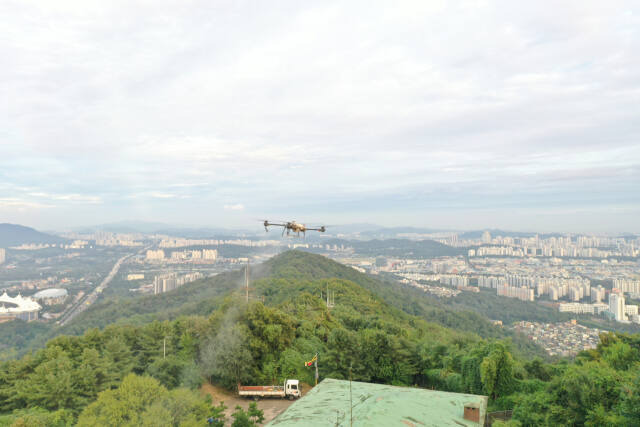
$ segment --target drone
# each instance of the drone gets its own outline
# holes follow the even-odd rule
[[[301,232],[303,234],[303,238],[306,234],[306,231],[313,231],[326,232],[326,226],[308,227],[303,224],[298,223],[295,221],[288,221],[280,223],[274,223],[264,220],[263,224],[267,232],[269,231],[268,227],[273,226],[283,227],[282,236],[284,236],[285,230],[287,235],[290,235],[291,232],[295,233],[299,237]]]

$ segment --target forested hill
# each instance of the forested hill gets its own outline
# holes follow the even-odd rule
[[[542,359],[526,360],[515,351],[515,340],[483,339],[468,329],[472,319],[428,305],[428,301],[398,289],[397,283],[379,281],[326,258],[292,250],[254,269],[251,301],[245,302],[239,271],[172,291],[180,309],[172,308],[175,320],[155,321],[131,326],[125,317],[103,329],[90,329],[81,336],[59,336],[49,341],[45,348],[16,360],[0,363],[0,425],[151,425],[202,425],[208,416],[219,417],[220,408],[213,408],[195,391],[205,380],[232,390],[239,383],[277,384],[290,377],[313,383],[313,371],[303,364],[318,353],[320,378],[348,378],[351,372],[354,380],[487,395],[492,410],[514,409],[515,426],[560,425],[633,425],[640,417],[640,335],[607,334],[598,349],[581,353],[574,362],[546,363]],[[166,309],[171,298],[140,298],[144,321]],[[184,309],[203,310],[216,306],[212,311],[198,315],[179,313]],[[335,305],[328,307],[325,298],[327,290],[334,294]],[[476,318],[479,333],[483,329],[481,316]],[[460,322],[456,328],[448,328],[442,324]]]
[[[16,224],[0,223],[0,248],[4,247],[17,246],[24,244],[62,243],[67,241],[67,239],[40,232],[32,228]]]
[[[447,307],[439,299],[431,297],[415,287],[382,277],[365,274],[322,256],[299,251],[288,251],[270,259],[264,265],[264,270],[261,271],[262,277],[276,279],[315,280],[319,279],[336,278],[349,280],[370,291],[386,303],[407,313],[458,331],[474,333],[483,338],[503,339],[508,338],[513,341],[514,350],[523,357],[530,358],[538,356],[545,357],[544,351],[523,336],[514,333],[510,330],[495,326],[487,317],[472,311]],[[283,287],[281,283],[263,291],[269,299],[274,289],[279,290]],[[285,294],[277,292],[282,298]]]
[[[372,292],[377,298],[402,311],[462,332],[471,332],[485,338],[511,338],[514,343],[514,349],[525,357],[544,356],[543,349],[509,330],[494,326],[486,317],[469,311],[457,311],[443,306],[439,300],[431,298],[423,292],[411,286],[361,273],[352,268],[322,256],[300,251],[287,251],[251,268],[251,277],[254,296],[265,297],[267,303],[279,303],[293,295],[293,288],[289,293],[281,291],[288,282],[296,289],[300,289],[304,282],[331,278],[348,280]],[[113,297],[101,301],[79,316],[67,326],[50,334],[80,334],[92,327],[104,327],[112,323],[143,324],[155,320],[171,320],[183,315],[207,315],[219,307],[228,292],[244,289],[244,271],[233,271],[188,284],[172,292],[156,295],[139,296],[132,298]]]
[[[342,279],[350,281],[371,292],[379,299],[401,311],[461,332],[470,332],[484,338],[510,338],[513,342],[514,351],[525,357],[544,356],[543,350],[525,338],[515,334],[510,330],[494,326],[486,317],[469,311],[456,310],[446,307],[438,300],[413,287],[379,277],[367,275],[322,256],[300,251],[287,251],[251,268],[252,292],[255,297],[264,297],[267,304],[280,303],[294,294],[294,290],[303,287],[305,282],[327,279]],[[143,325],[155,320],[170,320],[187,315],[208,315],[218,308],[229,293],[242,290],[244,286],[244,270],[236,270],[187,284],[174,291],[162,294],[131,297],[110,297],[100,300],[64,327],[41,330],[36,334],[23,335],[25,328],[3,328],[2,340],[16,347],[3,350],[7,354],[23,354],[29,348],[36,349],[43,346],[47,340],[61,334],[78,335],[93,327],[102,328],[111,324]],[[289,293],[281,291],[288,288]]]

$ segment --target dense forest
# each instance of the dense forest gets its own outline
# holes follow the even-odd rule
[[[206,284],[217,290],[197,304],[198,316],[173,311],[176,317],[151,320],[152,307],[170,310],[163,299],[145,299],[132,323],[119,316],[109,326],[87,329],[81,336],[63,335],[50,339],[42,349],[0,364],[0,425],[205,425],[208,417],[219,419],[221,408],[202,398],[197,391],[204,380],[232,389],[239,383],[279,383],[288,377],[312,384],[314,372],[303,364],[318,352],[320,378],[348,378],[350,369],[355,380],[489,395],[491,410],[514,409],[510,426],[559,425],[618,425],[637,426],[640,419],[640,335],[604,334],[597,349],[580,353],[575,360],[550,363],[534,355],[518,335],[507,336],[479,314],[449,311],[399,291],[395,283],[380,281],[314,254],[292,251],[273,258],[256,271],[249,304],[237,288],[241,274],[237,272],[208,281],[187,285],[172,293],[180,307],[192,307],[184,294],[203,295]],[[324,299],[328,290],[335,294],[335,306],[330,308]],[[254,421],[238,411],[236,420]]]

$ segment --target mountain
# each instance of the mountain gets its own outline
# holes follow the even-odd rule
[[[513,340],[515,349],[523,355],[544,357],[544,351],[525,338],[503,328],[494,326],[490,320],[467,307],[448,308],[440,301],[411,286],[377,276],[366,275],[321,255],[296,250],[284,252],[251,269],[251,288],[258,297],[264,296],[266,304],[279,304],[296,296],[305,289],[305,283],[323,280],[344,280],[375,295],[377,299],[402,313],[420,318],[463,333],[470,333],[483,338],[509,338]],[[80,334],[92,327],[102,327],[114,323],[144,324],[156,320],[171,320],[187,315],[207,315],[220,307],[231,292],[244,292],[244,270],[223,273],[185,285],[173,292],[135,297],[111,297],[98,302],[81,314],[68,325],[53,333]],[[286,292],[282,292],[282,281],[292,282]]]
[[[529,232],[520,232],[508,231],[496,229],[490,229],[486,230],[476,230],[463,232],[459,234],[459,239],[480,239],[485,231],[488,231],[492,237],[499,236],[507,237],[522,238],[533,237],[537,233]]]
[[[157,222],[135,221],[122,221],[112,223],[90,226],[81,227],[73,230],[80,233],[93,233],[98,231],[102,231],[114,233],[132,233],[163,234],[177,237],[192,238],[208,238],[224,236],[235,236],[240,233],[245,233],[248,231],[213,227],[193,227],[176,225]],[[261,231],[258,226],[255,231]]]
[[[543,349],[509,330],[494,326],[488,318],[474,312],[472,307],[448,307],[442,302],[413,287],[383,277],[364,274],[323,256],[301,251],[287,251],[251,268],[251,286],[258,297],[264,296],[266,304],[279,304],[294,297],[305,288],[305,282],[336,279],[346,281],[373,294],[382,301],[400,312],[465,333],[470,333],[483,338],[512,338],[517,352],[544,357]],[[21,354],[29,348],[37,348],[43,346],[46,340],[61,334],[79,335],[91,328],[102,328],[111,324],[125,324],[142,325],[154,321],[174,320],[182,316],[199,315],[206,316],[220,308],[231,293],[244,291],[244,270],[238,270],[223,273],[185,285],[174,291],[157,295],[144,295],[132,297],[115,296],[102,298],[64,327],[53,327],[28,340],[23,339],[19,348],[0,347],[7,354]],[[11,328],[0,329],[0,342],[13,343],[15,334]],[[280,291],[282,280],[293,283],[284,294]]]
[[[81,227],[75,230],[75,231],[83,233],[92,233],[97,231],[101,231],[117,233],[153,233],[158,230],[176,228],[180,228],[175,226],[159,222],[135,221],[120,221],[111,223]]]
[[[400,234],[430,234],[442,232],[448,230],[426,228],[418,227],[392,227],[390,228],[384,228],[370,229],[362,232],[359,234],[363,237],[382,239],[392,238],[396,238]]]
[[[24,244],[57,244],[67,242],[68,240],[60,237],[40,232],[32,228],[15,224],[2,223],[0,226],[0,247],[5,247],[18,246]]]
[[[315,371],[305,364],[315,355],[320,379],[331,378],[485,395],[489,398],[488,412],[512,410],[515,422],[506,425],[637,425],[640,413],[640,335],[603,333],[598,348],[581,352],[574,361],[564,360],[551,364],[539,358],[530,359],[535,350],[518,346],[522,336],[508,335],[501,329],[493,327],[484,317],[461,311],[449,311],[417,289],[363,274],[327,258],[306,252],[287,251],[252,269],[251,300],[246,303],[242,286],[242,270],[215,276],[161,295],[131,298],[132,304],[116,305],[113,300],[88,310],[75,326],[80,329],[100,317],[111,325],[87,330],[80,336],[58,336],[48,341],[45,347],[20,359],[0,363],[0,425],[121,425],[124,419],[151,425],[200,425],[214,409],[196,390],[206,381],[233,391],[237,384],[281,384],[285,378],[297,378],[304,384],[313,384]]]

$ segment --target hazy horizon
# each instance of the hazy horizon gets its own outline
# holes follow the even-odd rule
[[[464,230],[492,228],[517,231],[640,233],[640,49],[640,11],[636,2],[517,3],[511,2],[405,2],[388,7],[372,2],[266,3],[193,1],[175,4],[116,2],[96,5],[72,1],[42,3],[25,1],[0,3],[0,20],[4,34],[0,46],[5,65],[0,71],[0,92],[7,101],[0,108],[0,222],[22,224],[46,231],[134,220],[204,227],[259,229],[258,218],[289,219],[318,224],[374,223],[382,225]]]
[[[98,231],[125,233],[134,232],[146,233],[174,231],[176,232],[185,231],[193,232],[199,230],[218,233],[262,234],[266,237],[280,238],[279,228],[272,228],[269,235],[259,222],[249,222],[237,227],[225,227],[206,224],[171,223],[161,223],[141,221],[130,221],[125,220],[108,223],[76,225],[72,227],[56,228],[37,227],[32,225],[19,223],[0,223],[0,225],[7,224],[29,227],[45,233],[80,233]],[[591,235],[610,236],[635,235],[640,234],[632,231],[610,232],[599,232],[591,230],[571,231],[564,230],[530,229],[525,228],[515,229],[500,227],[486,227],[462,229],[452,228],[439,228],[398,224],[391,224],[387,225],[368,223],[354,223],[350,224],[334,224],[328,227],[326,233],[318,236],[324,237],[339,234],[367,233],[379,231],[400,229],[414,230],[418,233],[460,233],[487,231],[491,232],[493,237],[511,233],[536,233],[542,235],[548,234]],[[287,238],[297,238],[300,236],[290,236]],[[311,233],[310,238],[316,235]],[[307,225],[313,224],[306,221]]]

